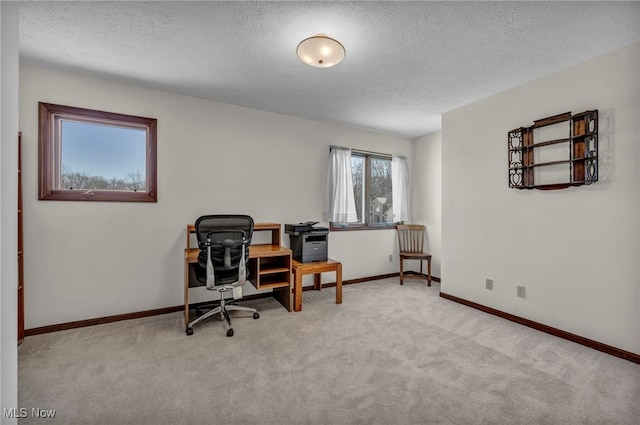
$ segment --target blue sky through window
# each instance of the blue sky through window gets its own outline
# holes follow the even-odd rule
[[[125,179],[128,173],[137,171],[144,177],[146,173],[146,129],[135,129],[98,124],[63,120],[62,125],[62,163],[63,169],[69,167],[72,172],[84,172],[91,176],[101,176],[107,179]]]

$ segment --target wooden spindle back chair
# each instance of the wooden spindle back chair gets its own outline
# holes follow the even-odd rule
[[[397,231],[399,247],[400,275],[400,284],[403,285],[404,278],[411,278],[426,279],[429,287],[431,284],[431,254],[425,253],[423,248],[424,246],[424,238],[426,229],[424,225],[410,224],[397,225]],[[420,260],[420,273],[417,275],[412,274],[404,275],[404,269],[403,264],[404,260]],[[427,260],[427,274],[423,274],[423,261]]]

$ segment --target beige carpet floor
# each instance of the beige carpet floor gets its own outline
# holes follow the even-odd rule
[[[345,286],[343,304],[336,306],[334,289],[304,292],[303,312],[289,313],[270,297],[245,303],[259,309],[260,320],[238,314],[234,320],[235,336],[227,339],[223,324],[215,320],[197,325],[193,336],[185,336],[182,315],[177,313],[28,337],[19,349],[19,407],[56,410],[53,420],[26,416],[19,424],[174,424],[252,425],[345,424],[470,424],[523,425],[546,424],[640,425],[640,365],[611,356],[440,298],[438,283],[430,288],[420,281],[410,281],[400,287],[396,278]]]

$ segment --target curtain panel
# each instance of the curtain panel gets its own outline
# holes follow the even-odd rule
[[[331,222],[345,223],[358,221],[353,188],[351,165],[351,150],[345,147],[331,146],[328,166],[326,199],[324,219]]]
[[[410,194],[408,161],[406,157],[401,155],[392,155],[392,185],[393,207],[394,222],[410,222]]]

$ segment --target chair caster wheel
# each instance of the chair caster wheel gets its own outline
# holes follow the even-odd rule
[[[260,316],[259,313],[258,314],[257,312],[253,314],[253,318],[255,319],[259,319]]]
[[[234,331],[233,329],[229,329],[227,332],[227,337],[232,337],[234,335]]]
[[[193,333],[193,329],[190,327],[189,326],[186,330],[186,334],[188,335],[192,335]]]

